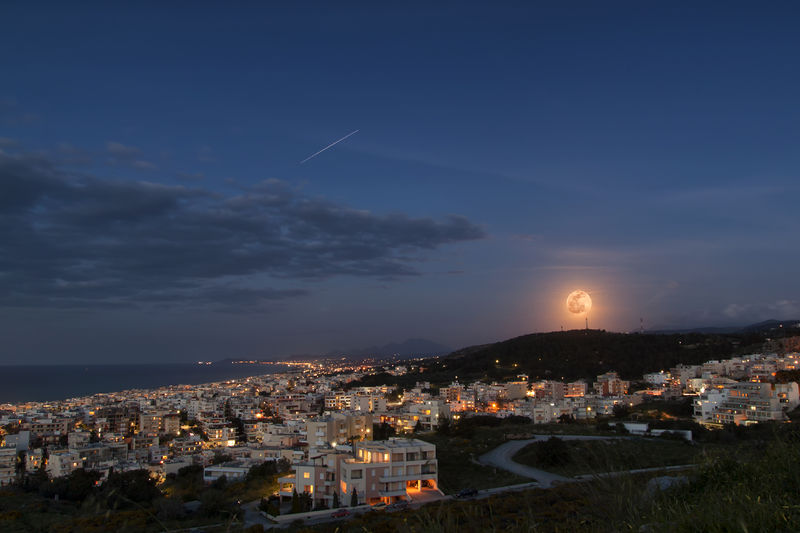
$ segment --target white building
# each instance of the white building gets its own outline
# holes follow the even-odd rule
[[[16,472],[17,452],[16,448],[10,447],[0,448],[0,486],[8,485],[14,482]]]
[[[83,467],[83,462],[80,455],[77,451],[61,450],[50,452],[47,462],[46,472],[53,478],[69,475],[75,470]]]
[[[373,504],[379,502],[391,503],[400,500],[411,500],[423,491],[438,491],[438,464],[434,445],[417,439],[392,438],[384,441],[364,441],[354,443],[352,452],[343,452],[339,449],[320,450],[306,461],[295,464],[293,473],[279,478],[281,497],[291,497],[294,490],[311,495],[316,504],[322,502],[331,508],[335,493],[341,505],[349,505],[354,491],[359,503]]]

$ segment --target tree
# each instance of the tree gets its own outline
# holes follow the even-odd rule
[[[303,492],[300,496],[300,500],[302,512],[306,512],[311,511],[313,504],[313,499],[311,495],[307,492]]]
[[[47,484],[49,477],[43,460],[39,467],[34,472],[27,474],[23,482],[23,488],[28,491],[34,492],[39,491],[40,487]]]
[[[183,504],[179,499],[169,498],[161,498],[156,501],[154,505],[158,518],[165,520],[174,520],[184,518],[186,514],[186,511]]]
[[[332,507],[337,510],[340,506],[338,490],[335,490],[333,494]]]
[[[300,513],[302,510],[299,496],[295,488],[292,494],[290,513],[294,514],[295,513]]]
[[[216,451],[214,456],[210,461],[212,465],[222,464],[223,463],[228,462],[233,460],[233,456]]]
[[[228,503],[222,490],[208,489],[200,497],[201,504],[199,509],[200,513],[206,516],[211,516],[221,514],[226,511],[230,511]]]
[[[213,481],[210,486],[212,489],[216,489],[223,490],[227,485],[227,478],[224,474]]]
[[[46,497],[51,497],[58,496],[59,498],[71,501],[81,501],[87,498],[94,490],[96,481],[100,478],[99,472],[90,472],[81,468],[74,471],[68,475],[53,479],[52,482],[42,484],[39,489],[41,494]]]
[[[355,487],[354,486],[351,493],[350,506],[354,507],[358,506],[358,496],[357,491]]]
[[[267,479],[277,473],[277,465],[275,461],[265,461],[260,464],[251,467],[246,476],[246,481],[251,481],[259,479]]]
[[[623,404],[615,404],[613,407],[613,416],[617,419],[622,419],[628,417],[630,413],[630,410],[628,406]]]
[[[140,469],[126,472],[111,472],[100,490],[98,497],[99,501],[104,502],[106,507],[110,509],[116,509],[150,503],[161,496],[161,491],[157,488],[156,483],[147,470]]]

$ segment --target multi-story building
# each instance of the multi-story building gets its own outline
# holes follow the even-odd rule
[[[670,373],[662,371],[658,372],[648,373],[643,375],[643,379],[649,386],[656,387],[664,387],[670,381],[671,377]]]
[[[359,414],[353,413],[334,413],[328,416],[311,419],[305,421],[307,444],[319,446],[327,444],[343,444],[353,439],[372,439],[371,433],[373,422],[372,415],[368,413]]]
[[[0,486],[9,485],[14,482],[16,474],[17,452],[16,448],[12,447],[0,448]]]
[[[67,434],[73,425],[73,421],[66,418],[47,418],[43,419],[37,419],[23,426],[30,431],[33,436],[45,437],[56,436],[62,436]]]
[[[428,431],[437,429],[441,421],[450,417],[450,409],[448,404],[444,401],[440,399],[438,400],[426,400],[422,403],[418,404],[413,404],[409,406],[407,412],[414,420],[414,430],[419,423],[419,430]]]
[[[457,382],[452,382],[449,386],[440,388],[439,393],[440,397],[444,399],[447,403],[454,402],[460,402],[462,397],[464,394],[464,387]]]
[[[388,503],[400,500],[410,500],[422,491],[438,491],[438,465],[434,445],[415,439],[392,438],[384,441],[363,441],[354,443],[352,452],[343,452],[330,448],[294,466],[294,473],[279,478],[281,497],[291,497],[293,491],[310,494],[316,503],[324,502],[328,507],[332,506],[335,492],[340,503],[346,505],[352,500],[354,491],[358,502],[372,504],[382,501]]]
[[[630,383],[627,381],[621,380],[616,372],[608,372],[597,377],[597,380],[594,384],[594,388],[596,393],[603,396],[621,396],[627,394]]]
[[[566,387],[564,383],[559,381],[545,380],[534,383],[534,391],[536,399],[552,401],[560,400],[566,396]]]
[[[50,477],[54,478],[64,476],[69,474],[75,470],[83,467],[83,462],[78,451],[61,450],[50,452],[47,461],[47,465],[46,469]]]
[[[586,395],[588,390],[588,384],[583,380],[579,380],[574,382],[570,382],[566,384],[565,397],[582,397]]]
[[[780,421],[786,419],[783,406],[772,384],[756,382],[741,382],[731,385],[727,390],[727,399],[719,406],[715,410],[713,414],[713,421],[718,424],[726,424],[747,425],[767,421]],[[793,383],[795,396],[797,389],[797,385]]]
[[[504,399],[508,400],[512,400],[524,398],[527,396],[528,385],[528,381],[516,381],[512,382],[503,383],[503,389],[500,396]]]
[[[719,389],[711,388],[698,396],[693,402],[693,416],[696,421],[700,423],[705,423],[713,421],[716,408],[722,405],[727,398],[727,391],[723,389]]]

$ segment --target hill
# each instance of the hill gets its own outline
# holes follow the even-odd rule
[[[599,374],[615,369],[626,379],[640,379],[643,373],[667,369],[680,363],[695,364],[731,355],[741,345],[761,342],[758,336],[739,335],[679,334],[666,335],[613,333],[595,330],[576,330],[572,331],[530,334],[475,349],[459,350],[432,364],[430,370],[449,370],[460,377],[483,375],[495,379],[526,373],[532,379],[555,379],[559,380],[592,379]]]
[[[765,333],[770,331],[779,333],[782,327],[796,327],[799,321],[795,319],[782,321],[771,319],[745,326],[702,327],[681,329],[657,330],[647,331],[647,333],[656,334],[695,333],[722,334],[733,334],[759,332]]]
[[[638,334],[615,333],[598,330],[579,330],[530,334],[491,344],[463,348],[443,357],[422,361],[416,371],[400,376],[393,376],[387,373],[374,374],[348,384],[350,386],[388,384],[411,386],[418,381],[428,381],[434,384],[445,384],[457,378],[461,381],[513,379],[516,375],[527,374],[531,380],[548,379],[569,381],[579,379],[594,380],[597,375],[614,369],[625,379],[640,379],[644,373],[666,370],[679,364],[701,364],[709,360],[725,358],[738,354],[747,354],[765,350],[781,350],[782,345],[768,344],[771,329],[742,330],[729,334],[685,333],[663,334]],[[793,326],[783,333],[786,347],[792,335],[800,334],[797,327]]]

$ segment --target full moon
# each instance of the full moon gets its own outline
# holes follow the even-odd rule
[[[588,293],[582,290],[575,290],[568,295],[566,302],[567,309],[570,313],[577,314],[585,314],[589,312],[592,306],[592,300]]]

